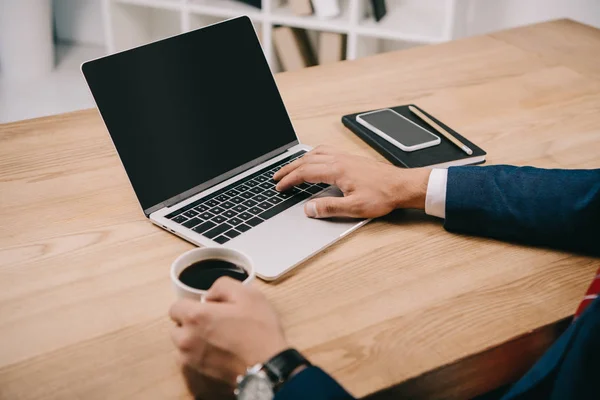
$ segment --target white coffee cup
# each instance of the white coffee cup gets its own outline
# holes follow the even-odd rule
[[[177,258],[172,264],[171,269],[171,280],[175,291],[178,297],[183,298],[188,298],[196,300],[203,301],[207,291],[194,288],[183,283],[178,277],[184,269],[195,263],[206,260],[212,260],[216,259],[230,262],[242,268],[247,272],[248,276],[242,283],[245,285],[250,283],[255,277],[254,265],[251,259],[245,254],[239,251],[232,249],[220,247],[208,247],[204,248],[197,248],[184,253]]]

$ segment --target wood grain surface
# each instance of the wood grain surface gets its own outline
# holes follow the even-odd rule
[[[0,126],[0,399],[109,399],[188,398],[169,337],[167,311],[173,300],[168,273],[171,261],[193,246],[154,226],[144,218],[105,129],[95,109]],[[467,398],[517,379],[561,331],[565,320],[573,313],[600,261],[574,254],[452,234],[444,231],[440,221],[416,211],[399,211],[370,224],[320,254],[275,283],[256,282],[280,313],[290,342],[337,379],[356,396],[376,394],[382,398]],[[488,151],[488,162],[563,168],[600,168],[600,30],[563,20],[279,75],[277,81],[301,141],[314,145],[326,143],[377,159],[382,158],[340,124],[342,114],[414,102]]]

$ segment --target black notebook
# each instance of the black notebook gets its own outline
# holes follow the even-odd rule
[[[479,164],[485,162],[486,152],[428,113],[415,105],[411,105],[418,109],[470,148],[474,153],[469,156],[450,141],[436,131],[409,110],[409,104],[390,108],[392,109],[425,129],[440,137],[441,143],[435,146],[410,152],[406,152],[393,145],[356,121],[356,116],[368,111],[342,116],[342,123],[355,134],[395,165],[408,168],[431,167],[446,168],[452,166]]]

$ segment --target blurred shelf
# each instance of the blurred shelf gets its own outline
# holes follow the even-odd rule
[[[347,33],[350,31],[351,24],[350,19],[350,11],[347,3],[344,2],[340,16],[329,19],[319,18],[313,15],[307,16],[299,16],[293,13],[292,9],[288,6],[277,7],[273,9],[270,19],[274,25],[283,25],[306,29]]]
[[[403,6],[389,9],[387,14],[381,21],[377,22],[372,18],[366,18],[360,21],[356,31],[359,35],[389,39],[427,43],[435,43],[444,41],[445,11],[441,8],[424,8],[416,6]]]
[[[180,0],[114,0],[115,3],[135,5],[145,7],[171,10],[178,11],[182,8],[182,4]]]
[[[378,23],[371,17],[366,17],[370,2],[366,0],[340,0],[341,14],[335,18],[327,19],[314,16],[297,16],[290,6],[280,0],[262,0],[262,10],[236,0],[102,0],[104,4],[104,13],[107,48],[112,52],[201,27],[234,17],[246,15],[253,21],[261,40],[266,57],[273,69],[277,70],[277,60],[274,54],[272,28],[278,26],[288,26],[314,31],[338,32],[347,35],[347,59],[354,59],[364,54],[373,54],[363,51],[364,43],[372,41],[383,41],[388,40],[407,43],[411,45],[443,42],[452,39],[456,33],[455,29],[465,18],[464,0],[387,0],[387,15]],[[371,49],[385,48],[378,45],[368,45]]]
[[[259,9],[243,3],[233,0],[190,0],[187,4],[188,9],[192,12],[212,16],[227,18],[236,17],[242,15],[246,15],[252,19],[259,21],[263,20],[263,11]]]

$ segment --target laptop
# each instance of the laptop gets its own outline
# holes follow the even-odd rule
[[[310,147],[299,142],[249,17],[243,16],[84,63],[81,69],[144,213],[154,224],[198,246],[225,246],[245,252],[253,259],[258,276],[265,280],[274,280],[368,221],[351,219],[321,220],[306,218],[303,208],[305,201],[320,196],[343,196],[339,189],[320,183],[304,183],[285,193],[277,192],[272,177],[276,171],[310,151]]]

